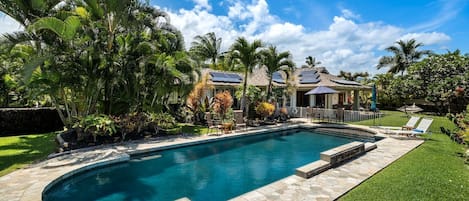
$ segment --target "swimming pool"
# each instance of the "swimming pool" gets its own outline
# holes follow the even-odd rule
[[[43,200],[47,201],[64,200],[98,200],[102,201],[119,200],[173,200],[186,197],[192,200],[225,200],[245,193],[293,174],[296,168],[319,159],[319,153],[323,151],[357,140],[337,136],[325,135],[307,130],[298,130],[292,133],[278,132],[221,141],[162,151],[148,156],[137,158],[127,163],[123,163],[93,170],[85,173],[76,175],[55,184],[44,193]]]

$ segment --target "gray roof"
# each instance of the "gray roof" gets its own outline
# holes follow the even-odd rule
[[[296,68],[294,74],[293,78],[288,81],[292,82],[299,89],[311,89],[318,86],[326,86],[334,89],[343,90],[352,90],[356,89],[360,90],[371,90],[371,87],[357,83],[351,83],[337,76],[329,74],[329,73],[325,67],[315,67],[313,68]],[[253,73],[250,74],[248,80],[248,85],[252,85],[262,87],[267,87],[269,80],[266,72],[265,67],[253,69]],[[304,71],[310,71],[312,70],[316,70],[320,76],[320,81],[316,83],[307,83],[309,84],[300,83],[300,79],[299,75]],[[227,71],[212,70],[214,69],[204,68],[202,71],[202,75],[208,75],[208,80],[209,84],[216,86],[240,86],[244,82],[238,83],[214,82],[211,79],[210,72],[225,72]],[[228,72],[231,73],[235,73],[239,75],[244,79],[244,74],[240,72]],[[273,83],[274,86],[286,86],[286,84],[282,84],[274,82]],[[282,78],[286,78],[286,75],[281,71]]]
[[[324,86],[329,87],[335,89],[349,90],[358,89],[366,89],[371,90],[371,87],[361,84],[358,85],[342,84],[336,81],[346,81],[344,79],[334,75],[330,74],[329,73],[325,67],[316,67],[312,68],[297,68],[294,73],[294,77],[295,79],[293,81],[297,88],[302,89],[311,89],[318,86]],[[300,81],[299,75],[304,71],[310,71],[312,70],[316,70],[320,76],[320,80],[318,83],[310,84],[301,84]]]

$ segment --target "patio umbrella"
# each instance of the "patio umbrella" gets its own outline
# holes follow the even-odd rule
[[[376,111],[377,107],[376,109],[376,91],[377,93],[376,89],[376,85],[373,85],[372,90],[371,105],[371,109],[372,111]]]
[[[415,105],[415,103],[411,106],[409,106],[405,105],[397,109],[400,111],[404,112],[408,113],[407,112],[413,113],[423,111],[423,109]]]
[[[311,90],[304,94],[307,95],[311,95],[328,94],[332,94],[337,93],[339,92],[335,90],[328,87],[323,86],[319,86]]]

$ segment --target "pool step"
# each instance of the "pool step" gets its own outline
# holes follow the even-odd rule
[[[354,157],[361,155],[365,153],[365,147],[363,142],[353,142],[346,144],[320,153],[320,159],[323,160],[327,161],[331,163],[331,166],[336,166]]]
[[[377,145],[375,143],[367,142],[366,142],[364,146],[365,146],[365,152],[367,152],[377,148]]]
[[[174,201],[192,201],[186,197],[184,197],[176,200]]]
[[[336,167],[346,161],[358,156],[365,154],[366,152],[377,148],[376,144],[372,143],[352,142],[326,151],[320,153],[320,160],[313,162],[296,169],[295,174],[300,177],[307,179],[312,177],[325,171],[332,167]]]
[[[295,174],[303,178],[310,178],[325,171],[331,167],[330,163],[326,161],[322,160],[317,160],[319,161],[316,161],[301,167],[296,169]]]

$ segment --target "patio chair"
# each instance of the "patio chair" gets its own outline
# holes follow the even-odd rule
[[[433,119],[425,118],[423,118],[420,122],[417,128],[411,130],[395,131],[393,132],[394,134],[411,136],[414,137],[417,135],[425,134],[431,125],[433,121]]]
[[[208,126],[207,134],[210,133],[211,129],[216,129],[216,134],[220,133],[218,132],[222,130],[221,126],[217,121],[212,119],[211,115],[208,111],[206,114],[207,127]]]
[[[412,116],[406,124],[407,125],[401,126],[403,127],[399,127],[381,126],[377,128],[384,129],[387,131],[398,130],[411,130],[415,128],[415,126],[419,120],[421,118],[417,116]]]
[[[233,110],[235,123],[236,128],[240,127],[244,127],[244,130],[247,130],[247,125],[246,121],[247,122],[243,116],[243,114],[242,110],[235,110],[234,112]]]

